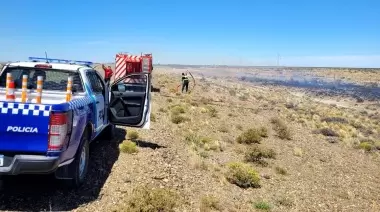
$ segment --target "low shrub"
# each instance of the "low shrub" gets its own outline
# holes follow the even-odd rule
[[[255,208],[260,210],[269,211],[272,207],[269,203],[262,201],[258,202],[255,203]]]
[[[283,168],[276,166],[278,167],[275,167],[276,174],[277,173],[283,175],[287,175],[287,170]]]
[[[251,144],[255,143],[259,143],[263,140],[262,139],[263,132],[258,129],[252,128],[245,131],[240,135],[237,138],[237,142],[240,143]]]
[[[277,136],[281,139],[284,139],[291,140],[291,133],[289,129],[284,121],[278,118],[273,118],[272,120],[271,118],[271,122],[274,126],[274,130],[277,132]]]
[[[123,141],[120,145],[119,143],[119,148],[121,152],[126,153],[132,154],[133,153],[137,153],[138,151],[138,149],[136,143],[135,143],[131,141],[125,140],[127,141]]]
[[[179,205],[179,195],[171,190],[164,188],[153,188],[153,189],[146,187],[139,187],[134,189],[131,198],[128,202],[127,206],[119,211],[138,212],[155,212],[157,211],[174,212],[176,207]]]
[[[268,158],[271,159],[275,159],[276,155],[276,153],[273,149],[269,149],[257,146],[253,146],[255,147],[251,147],[245,154],[245,160],[248,162],[258,163],[264,165],[268,164],[262,159]]]
[[[211,196],[206,196],[201,199],[200,212],[208,212],[213,210],[220,211],[223,209],[219,201],[215,197]]]
[[[153,113],[151,113],[150,118],[151,121],[154,122],[156,121],[156,115]]]
[[[172,106],[171,111],[173,115],[177,115],[185,113],[185,108],[179,105],[177,105],[173,107]]]
[[[137,131],[133,130],[129,130],[127,133],[127,137],[132,140],[138,139],[139,137],[139,133]]]
[[[183,115],[172,115],[171,118],[172,123],[178,124],[181,123],[188,121],[189,119]]]
[[[234,184],[242,188],[246,188],[251,187],[255,188],[260,187],[260,178],[257,172],[251,167],[247,164],[236,162],[228,164],[228,171],[226,174],[226,178],[229,182]]]

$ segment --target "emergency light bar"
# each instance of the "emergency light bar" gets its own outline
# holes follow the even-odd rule
[[[93,63],[89,61],[79,61],[73,60],[59,59],[47,58],[33,57],[29,57],[29,61],[30,60],[34,62],[51,62],[62,63],[66,63],[80,65],[85,65],[89,66],[93,65]]]

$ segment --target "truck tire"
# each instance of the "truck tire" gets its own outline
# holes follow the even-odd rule
[[[85,178],[87,174],[89,165],[89,140],[87,131],[86,129],[81,138],[81,142],[74,160],[72,166],[73,164],[73,175],[72,173],[73,178],[67,181],[68,186],[71,188],[76,189],[80,187],[85,181]]]

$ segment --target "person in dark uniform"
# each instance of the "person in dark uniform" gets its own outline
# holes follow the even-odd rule
[[[188,91],[189,80],[187,74],[183,73],[182,74],[182,93],[183,93],[185,89],[186,94]]]

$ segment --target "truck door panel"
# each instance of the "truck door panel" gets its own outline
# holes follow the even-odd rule
[[[117,125],[136,127],[141,127],[149,122],[150,116],[150,74],[144,73],[134,73],[126,76],[116,81],[111,85],[110,90],[110,96],[109,111],[108,113],[110,122]]]

